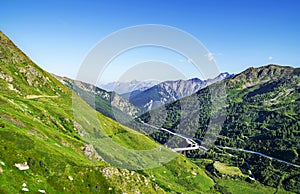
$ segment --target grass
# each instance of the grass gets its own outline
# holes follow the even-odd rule
[[[264,186],[258,183],[249,183],[242,181],[233,180],[229,179],[221,179],[217,180],[218,183],[222,188],[223,193],[227,192],[240,194],[238,193],[247,194],[258,194],[275,193],[276,191],[276,189],[271,187]]]
[[[164,189],[171,182],[165,174],[159,170],[153,172],[154,176],[161,177],[158,181],[149,180],[148,187],[143,180],[149,178],[146,172],[137,172],[133,175],[120,174],[109,178],[103,176],[102,170],[112,164],[129,168],[138,165],[145,167],[160,166],[171,158],[175,158],[176,154],[164,148],[158,151],[159,145],[149,138],[102,115],[91,108],[76,95],[71,99],[72,93],[57,81],[53,80],[53,84],[59,86],[64,91],[59,93],[60,97],[52,98],[39,98],[27,99],[26,95],[36,95],[35,88],[27,86],[26,93],[21,89],[25,97],[17,95],[10,95],[6,88],[1,88],[0,103],[0,123],[4,123],[4,128],[0,128],[0,160],[6,163],[0,177],[1,186],[0,193],[16,193],[21,192],[22,184],[26,183],[29,190],[33,192],[42,189],[49,193],[65,192],[74,193],[89,193],[93,192],[112,193],[130,192],[134,190],[144,191],[144,193],[165,193]],[[203,173],[199,173],[191,182],[203,182],[202,186],[195,184],[192,188],[182,184],[185,180],[177,179],[175,172],[169,169],[169,173],[173,177],[171,190],[179,190],[184,191],[195,190],[200,191],[209,189],[212,180]],[[82,148],[85,143],[92,144],[101,156],[106,159],[107,162],[91,160],[84,156]],[[13,164],[18,163],[25,163],[29,163],[30,169],[25,171],[19,171]],[[81,126],[75,131],[73,124],[74,120]],[[84,137],[78,136],[78,130],[85,133]],[[185,164],[181,162],[182,166],[175,166],[180,169],[185,169]],[[73,116],[73,108],[78,114]],[[69,176],[73,177],[73,181],[68,180]],[[5,85],[4,81],[0,80],[1,84]],[[40,95],[54,95],[41,93]],[[175,168],[174,164],[168,168]],[[74,108],[71,103],[77,104]],[[121,167],[119,171],[125,172]],[[197,167],[198,172],[203,171]],[[127,182],[130,178],[133,182]],[[190,161],[186,163],[193,165]],[[24,83],[21,88],[25,88]]]
[[[164,187],[168,191],[175,191],[185,193],[205,193],[209,191],[213,187],[214,183],[212,179],[205,173],[205,171],[189,161],[189,159],[185,158],[182,155],[171,161],[163,166],[154,169],[146,170],[145,172],[149,176],[159,185]],[[184,166],[184,168],[177,168],[180,166]]]
[[[213,164],[213,166],[219,173],[228,175],[239,176],[243,177],[244,175],[238,167],[230,166],[227,165],[218,161],[215,161]]]

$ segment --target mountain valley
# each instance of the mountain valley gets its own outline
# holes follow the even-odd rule
[[[257,155],[244,152],[239,149],[256,151],[300,166],[299,117],[300,81],[298,68],[287,67],[272,65],[248,69],[241,73],[233,76],[226,74],[218,80],[204,83],[200,80],[192,80],[172,82],[165,82],[142,91],[133,99],[141,99],[140,94],[155,99],[152,94],[162,91],[167,92],[156,100],[160,101],[167,96],[171,101],[166,100],[161,107],[138,105],[152,110],[146,112],[123,96],[113,92],[108,92],[92,85],[62,77],[52,75],[35,64],[1,32],[0,33],[0,164],[0,193],[137,193],[298,193],[300,188],[300,168]],[[168,148],[185,146],[190,138],[198,144],[204,146],[211,145],[211,150],[198,149],[177,153]],[[217,132],[214,125],[210,125],[210,116],[221,110],[225,119],[221,131]],[[172,134],[151,128],[148,124],[184,135],[185,140],[174,138]],[[212,99],[213,89],[223,86],[226,92],[225,96],[218,95]],[[176,93],[168,92],[167,87],[173,87]],[[222,149],[225,147],[237,148],[237,150]],[[208,140],[217,137],[210,145]]]

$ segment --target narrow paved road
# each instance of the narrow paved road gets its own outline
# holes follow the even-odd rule
[[[273,160],[279,161],[279,162],[283,163],[296,167],[300,167],[300,165],[294,164],[290,162],[285,161],[280,159],[269,156],[262,153],[249,150],[245,150],[240,148],[226,147],[228,146],[215,145],[218,147],[222,149],[234,150],[235,151],[240,151],[253,154],[259,155],[266,158]]]
[[[147,126],[148,126],[157,130],[163,131],[179,137],[185,139],[188,144],[192,146],[188,147],[180,148],[169,148],[173,151],[178,152],[191,150],[202,149],[206,151],[209,150],[203,146],[201,146],[193,140],[193,138],[188,137],[185,135],[173,132],[169,130],[164,128],[160,128],[146,123],[139,118],[138,118],[140,122]]]
[[[189,137],[185,135],[173,132],[167,129],[157,127],[144,122],[139,117],[138,120],[145,125],[158,130],[167,132],[171,134],[182,138],[186,140],[189,145],[190,143],[191,147],[179,148],[171,148],[171,150],[176,152],[185,151],[191,150],[202,149],[206,151],[209,150],[205,147],[200,145],[196,142],[193,140],[196,140],[202,143],[203,141],[203,140],[196,138]],[[282,163],[296,167],[300,168],[300,165],[294,164],[290,162],[286,161],[276,158],[266,155],[262,153],[249,150],[247,150],[239,148],[230,147],[218,145],[215,146],[222,149],[234,150],[235,151],[239,151],[247,153],[255,154],[272,160],[275,160]]]

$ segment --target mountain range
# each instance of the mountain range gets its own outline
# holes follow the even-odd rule
[[[126,115],[131,117],[126,120],[139,115],[146,111],[157,108],[167,103],[178,100],[186,96],[188,96],[209,85],[222,80],[232,77],[233,75],[226,72],[219,74],[216,78],[203,81],[197,78],[186,80],[167,81],[154,85],[152,84],[155,82],[142,82],[138,81],[126,82],[118,82],[119,85],[122,85],[123,90],[130,91],[132,85],[140,84],[138,88],[128,93],[119,95],[116,91],[109,92],[94,85],[64,77],[53,75],[57,79],[66,86],[73,90],[91,106],[98,111],[107,116],[114,119],[118,118],[120,121],[125,119]],[[107,85],[117,84],[114,82]]]
[[[145,113],[121,96],[113,92],[108,92],[92,85],[62,77],[55,77],[42,69],[33,62],[0,31],[0,178],[0,193],[22,193],[26,192],[43,193],[219,193],[298,193],[300,188],[299,154],[299,136],[300,70],[295,68],[272,65],[256,68],[250,68],[239,74],[218,81],[199,88],[186,89],[174,86],[179,100],[170,96],[174,101]],[[174,138],[175,133],[183,134],[187,141],[195,141],[204,146],[208,144],[206,140],[216,136],[215,141],[210,150],[197,149],[177,154],[168,147],[168,141],[174,146],[181,146],[181,142]],[[130,123],[123,124],[114,117],[115,113],[132,117],[141,115]],[[216,125],[210,125],[210,121],[221,122],[223,117],[224,121],[220,131],[215,130]],[[198,80],[188,80],[181,83],[187,87],[192,86]],[[149,125],[169,130],[173,133],[153,129],[149,129]],[[175,85],[171,83],[163,83],[162,88]],[[224,88],[225,93],[216,93],[218,88]],[[118,99],[116,104],[111,100],[115,95]],[[221,111],[222,115],[214,114]],[[184,97],[189,92],[194,93]],[[160,112],[164,113],[162,118]]]
[[[99,88],[101,88],[107,91],[113,91],[119,94],[123,94],[128,93],[135,91],[143,91],[154,86],[155,85],[159,83],[158,81],[143,81],[133,80],[128,82],[124,81],[125,82],[120,81],[105,83],[101,83],[99,84]]]
[[[122,94],[123,97],[127,99],[133,104],[147,111],[157,108],[163,105],[190,95],[205,87],[209,86],[209,85],[222,80],[227,79],[233,76],[233,74],[225,73],[219,74],[216,78],[212,79],[204,80],[200,80],[199,78],[195,78],[187,80],[165,81],[151,87],[142,91],[138,90],[137,92],[136,90],[128,93]]]

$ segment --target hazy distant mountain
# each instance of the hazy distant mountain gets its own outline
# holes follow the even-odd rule
[[[139,91],[133,91],[129,93],[123,94],[121,95],[127,99],[133,104],[146,110],[154,109],[162,105],[179,99],[190,95],[207,86],[211,84],[230,77],[234,75],[226,72],[219,74],[215,79],[202,80],[195,78],[187,80],[165,81],[143,91],[137,90]]]
[[[223,72],[225,73],[221,73],[216,77],[212,79],[208,79],[206,80],[207,84],[207,86],[216,82],[221,81],[221,80],[230,78],[234,76],[234,74],[231,74],[227,72]]]
[[[112,82],[104,84],[99,83],[99,87],[107,91],[113,91],[119,94],[123,94],[128,93],[134,91],[143,91],[154,86],[155,85],[159,83],[158,81],[143,81],[133,80],[129,82]]]

